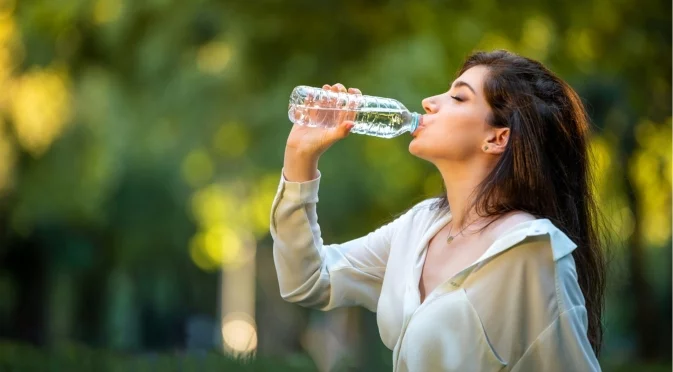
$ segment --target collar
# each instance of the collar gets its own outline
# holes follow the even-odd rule
[[[476,262],[477,264],[487,260],[515,246],[529,237],[545,235],[549,236],[554,262],[572,253],[578,247],[572,240],[549,220],[545,218],[522,222],[513,226],[499,237]]]
[[[495,240],[479,259],[474,262],[470,267],[481,264],[517,245],[529,237],[545,235],[549,236],[554,262],[573,252],[578,246],[564,233],[549,220],[545,218],[521,222],[511,227]],[[450,211],[437,220],[431,227],[425,237],[425,243],[419,248],[424,249],[430,237],[434,236],[441,228],[451,221],[452,217]]]

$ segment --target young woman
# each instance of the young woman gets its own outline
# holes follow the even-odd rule
[[[271,210],[271,233],[274,240],[274,255],[282,298],[301,305],[326,310],[342,306],[360,305],[376,312],[381,339],[393,352],[394,371],[600,371],[597,357],[602,337],[601,319],[604,285],[604,261],[598,234],[596,205],[592,193],[588,147],[589,126],[586,112],[575,90],[538,62],[504,51],[471,54],[446,92],[422,100],[426,113],[409,146],[409,153],[432,163],[442,175],[446,194],[417,204],[400,217],[366,236],[341,244],[323,245],[316,209],[319,182],[318,159],[333,143],[347,136],[353,123],[345,119],[336,128],[325,129],[293,126],[287,142],[281,182]],[[342,84],[322,86],[333,91],[347,91]],[[347,90],[360,95],[357,89]]]

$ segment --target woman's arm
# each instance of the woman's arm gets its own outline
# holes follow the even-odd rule
[[[289,182],[283,176],[273,204],[271,216],[271,234],[274,240],[274,259],[278,277],[281,295],[285,300],[305,306],[326,310],[342,306],[361,305],[375,312],[388,258],[391,240],[397,226],[404,222],[405,215],[367,235],[342,244],[323,245],[316,209],[320,177],[317,171],[317,179],[305,182]]]
[[[345,111],[343,115],[333,118],[337,126],[326,128],[294,125],[287,140],[282,179],[271,210],[271,234],[274,240],[274,258],[281,294],[284,299],[306,306],[327,310],[338,306],[361,305],[375,311],[388,258],[391,238],[399,219],[365,236],[343,244],[323,245],[316,210],[320,175],[317,169],[319,158],[331,145],[348,136],[353,124],[352,113]],[[333,86],[324,85],[323,89],[344,93],[361,94],[356,88],[347,89],[338,83]],[[323,115],[317,111],[312,115]]]

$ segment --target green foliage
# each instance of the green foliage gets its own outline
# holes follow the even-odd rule
[[[297,372],[318,370],[308,356],[289,356],[284,358],[260,357],[252,357],[238,358],[226,356],[216,352],[183,353],[164,353],[126,354],[94,349],[80,345],[72,344],[63,345],[49,350],[39,349],[28,344],[3,341],[0,344],[0,370],[9,372],[18,371],[24,372],[39,371],[70,371],[74,372],[94,371],[98,372],[131,371],[227,371],[253,372],[258,371],[288,371]],[[617,365],[608,363],[601,366],[605,372],[628,372],[632,371],[653,372],[671,371],[671,364],[625,364]],[[335,370],[343,370],[338,365]]]
[[[0,202],[0,330],[50,345],[71,339],[112,349],[155,350],[181,343],[176,329],[194,313],[215,317],[219,289],[215,272],[222,261],[235,267],[248,246],[257,245],[258,306],[267,306],[277,299],[277,285],[259,278],[273,274],[269,251],[268,214],[280,175],[285,139],[291,127],[286,114],[288,96],[294,86],[341,82],[369,94],[399,98],[410,110],[421,111],[420,99],[446,90],[463,58],[474,49],[507,48],[542,61],[575,87],[585,101],[596,129],[592,147],[597,155],[597,191],[615,234],[606,324],[606,354],[627,362],[644,354],[634,336],[640,333],[633,304],[643,303],[629,281],[642,271],[655,305],[651,318],[664,322],[654,330],[661,345],[670,345],[670,333],[671,151],[671,1],[599,0],[568,2],[517,0],[504,3],[492,0],[454,2],[424,1],[260,1],[0,0]],[[325,242],[343,241],[368,233],[414,203],[441,190],[441,180],[431,166],[407,153],[408,138],[385,140],[354,135],[333,147],[321,160],[322,181],[319,212]],[[36,361],[52,357],[69,366],[68,352],[45,353],[23,348]],[[257,319],[268,324],[288,322],[305,313],[281,310],[280,319]],[[643,255],[647,266],[629,266],[635,254]],[[670,356],[670,349],[662,346],[649,357]],[[124,364],[144,360],[103,356]],[[277,348],[297,351],[299,341]],[[284,341],[280,332],[266,338]],[[368,367],[379,359],[366,357]],[[378,349],[379,345],[367,346],[365,352]],[[100,352],[77,350],[90,356]]]
[[[80,345],[70,344],[47,350],[38,349],[27,344],[5,342],[0,342],[0,370],[28,372],[35,371],[70,371],[74,372],[83,371],[109,372],[136,371],[230,371],[252,372],[257,371],[316,371],[315,366],[307,356],[290,356],[282,359],[267,357],[260,358],[254,357],[236,358],[223,355],[217,352],[185,353],[149,353],[136,355],[117,353],[105,350],[97,350]]]

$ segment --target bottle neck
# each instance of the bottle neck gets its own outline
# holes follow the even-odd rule
[[[418,127],[420,123],[421,119],[421,115],[417,113],[413,112],[412,111],[411,116],[410,130],[409,131],[411,135]]]

